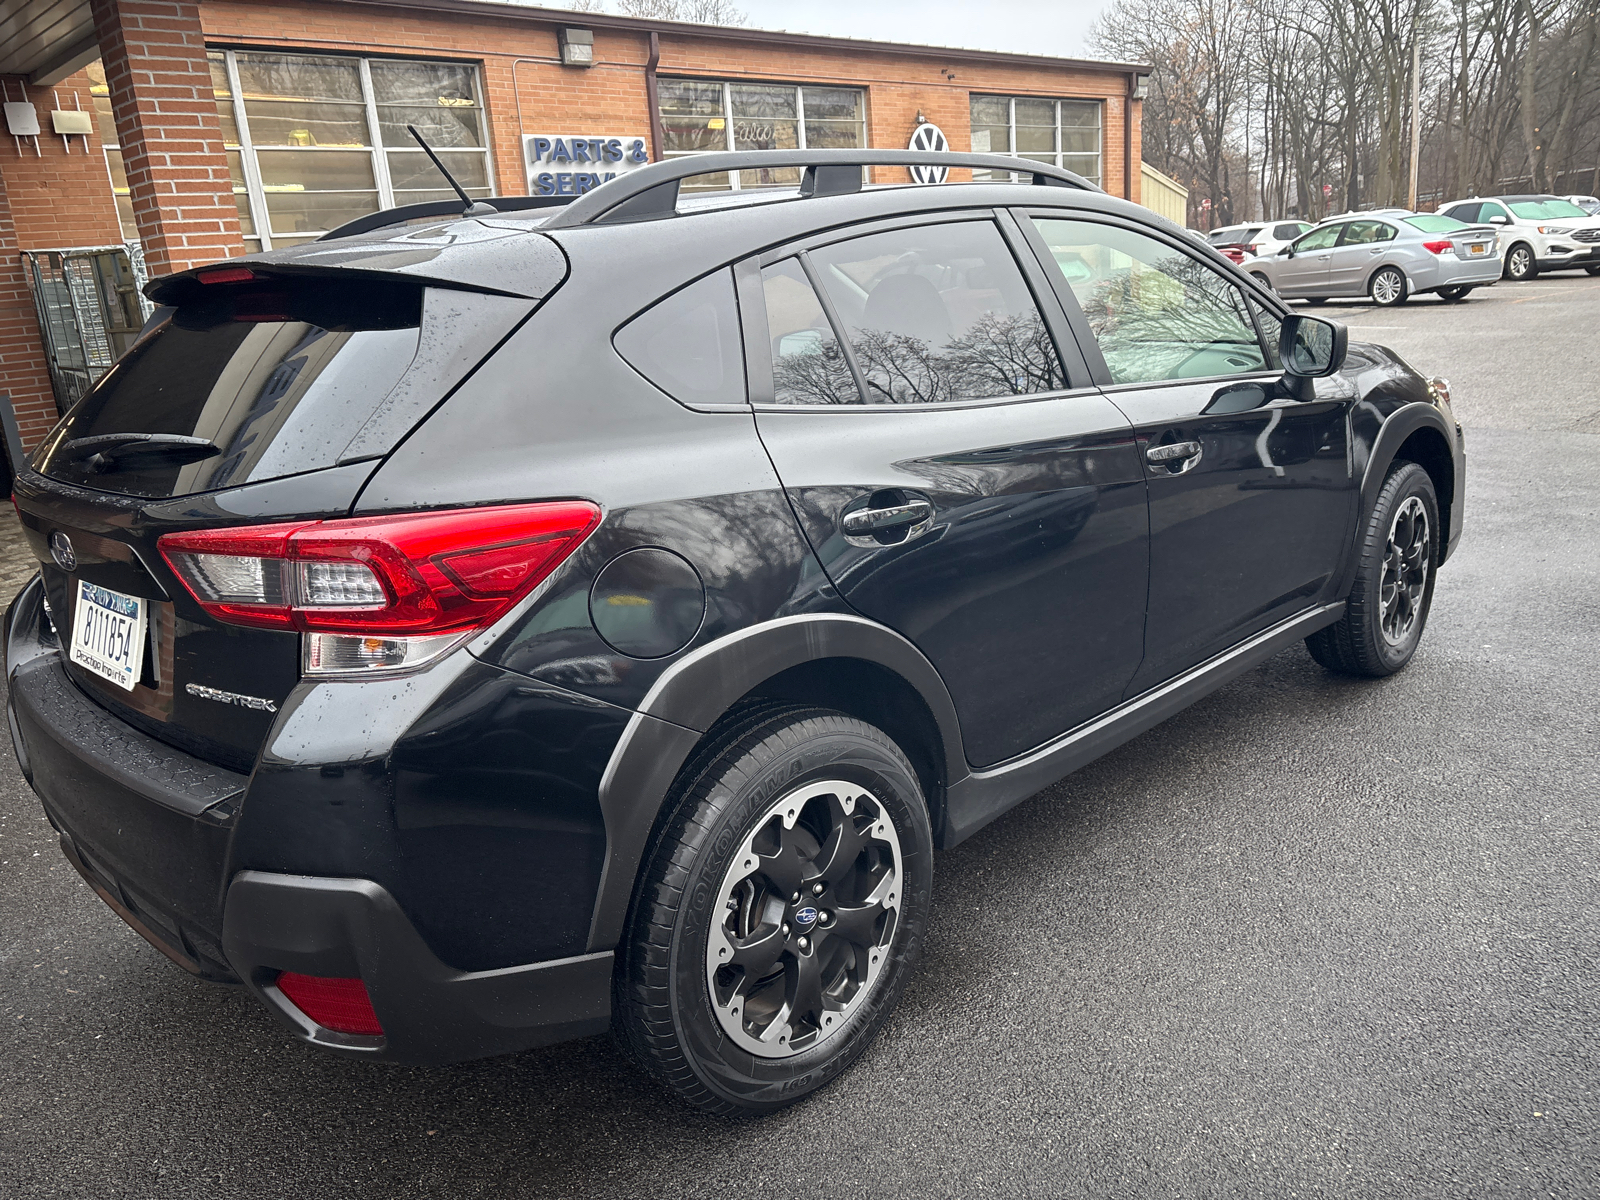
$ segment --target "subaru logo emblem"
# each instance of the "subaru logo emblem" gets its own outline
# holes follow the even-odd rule
[[[804,928],[808,927],[815,923],[818,917],[818,913],[816,908],[808,906],[797,911],[794,915],[794,923],[798,926]]]
[[[58,566],[65,571],[72,571],[76,565],[75,553],[69,537],[64,533],[57,531],[52,534],[49,540],[50,549],[53,557]]]

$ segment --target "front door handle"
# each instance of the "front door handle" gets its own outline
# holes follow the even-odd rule
[[[850,537],[869,537],[876,533],[898,529],[904,526],[917,526],[931,521],[934,511],[932,504],[924,500],[911,500],[905,503],[881,507],[858,509],[845,515],[842,522],[843,532]]]
[[[1198,457],[1203,449],[1199,441],[1185,441],[1153,446],[1147,448],[1147,459],[1153,464],[1170,464],[1186,459]]]

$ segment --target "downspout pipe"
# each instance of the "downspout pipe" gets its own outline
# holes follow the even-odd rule
[[[664,137],[660,113],[658,85],[656,71],[660,56],[659,34],[653,30],[649,34],[649,54],[645,69],[645,80],[649,118],[652,161],[662,161]]]
[[[1132,201],[1133,141],[1132,131],[1134,95],[1137,88],[1137,73],[1129,73],[1127,91],[1124,104],[1124,198]]]

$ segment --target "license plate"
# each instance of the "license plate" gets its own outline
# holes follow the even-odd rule
[[[1469,251],[1474,255],[1481,255],[1487,252],[1487,248],[1486,244],[1472,244]]]
[[[131,691],[140,680],[148,617],[148,601],[79,580],[74,620],[70,659],[97,675]]]

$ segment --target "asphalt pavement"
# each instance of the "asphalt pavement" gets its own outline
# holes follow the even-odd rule
[[[1459,306],[1422,298],[1396,310],[1331,305],[1319,310],[1452,382],[1469,452],[1465,543],[1440,575],[1428,632],[1412,666],[1387,682],[1353,681],[1326,674],[1298,646],[1020,807],[938,861],[926,960],[882,1037],[851,1072],[808,1102],[762,1121],[726,1122],[689,1113],[641,1079],[606,1038],[437,1070],[350,1063],[294,1042],[246,995],[194,982],[124,927],[67,866],[5,743],[0,760],[0,1196],[8,1197],[713,1197],[1592,1197],[1600,1193],[1600,880],[1600,601],[1600,279],[1568,274],[1481,291]]]

